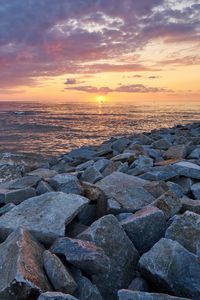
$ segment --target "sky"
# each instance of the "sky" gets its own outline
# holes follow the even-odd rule
[[[119,101],[123,102],[140,101],[200,101],[200,0],[57,0],[0,0],[0,101],[8,100],[39,101],[103,101],[112,102]]]

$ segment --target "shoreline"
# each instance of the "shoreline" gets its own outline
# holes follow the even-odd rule
[[[97,146],[91,145],[75,149],[58,157],[46,159],[36,154],[17,154],[0,156],[0,278],[7,278],[4,280],[0,279],[0,298],[22,300],[131,300],[144,299],[169,300],[200,299],[200,267],[199,263],[200,239],[200,121],[190,124],[156,130],[108,140]]]

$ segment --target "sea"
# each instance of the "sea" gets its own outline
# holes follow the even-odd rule
[[[46,156],[56,156],[66,153],[72,149],[86,145],[97,145],[113,137],[117,137],[150,131],[156,129],[194,122],[200,121],[200,102],[196,102],[162,103],[151,103],[143,104],[139,103],[127,104],[93,103],[60,103],[56,101],[54,103],[40,102],[4,102],[0,101],[0,152],[13,152],[38,153]]]

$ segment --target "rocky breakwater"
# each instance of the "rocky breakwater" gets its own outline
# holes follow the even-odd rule
[[[0,158],[0,272],[0,300],[151,300],[200,299],[200,124],[195,124],[159,130],[127,137],[114,138],[98,146],[90,146],[74,150],[60,157],[45,160],[37,155],[33,156],[22,154],[14,155],[2,154]]]

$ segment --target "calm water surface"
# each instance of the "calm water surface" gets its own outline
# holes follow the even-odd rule
[[[159,104],[139,105],[111,105],[105,104],[101,105],[95,104],[74,104],[64,103],[59,104],[10,102],[0,102],[0,151],[9,152],[32,152],[41,153],[47,155],[55,155],[63,153],[69,150],[84,145],[93,144],[99,144],[113,136],[129,135],[138,132],[149,131],[156,128],[169,127],[179,124],[184,124],[195,121],[200,121],[200,103]]]

